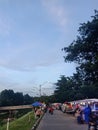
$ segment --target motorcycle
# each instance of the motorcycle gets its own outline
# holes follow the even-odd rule
[[[52,116],[53,114],[53,108],[49,108],[49,112]]]
[[[98,130],[98,120],[97,118],[96,125],[96,130]]]
[[[97,130],[94,128],[96,127],[91,125],[89,129],[90,130]]]
[[[93,123],[90,124],[89,129],[90,130],[98,130],[98,121],[97,119],[95,124]]]

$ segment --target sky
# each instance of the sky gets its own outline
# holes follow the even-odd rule
[[[78,29],[81,23],[88,22],[94,14],[94,10],[98,8],[98,0],[59,0],[0,0],[0,91],[7,89],[11,89],[15,92],[23,92],[23,94],[28,94],[32,96],[39,95],[39,89],[41,85],[41,94],[47,95],[52,94],[55,88],[54,84],[59,80],[61,75],[72,76],[75,71],[76,63],[65,63],[63,56],[65,56],[65,52],[62,52],[62,48],[66,47],[75,40],[78,33]]]

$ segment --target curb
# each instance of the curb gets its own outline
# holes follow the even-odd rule
[[[41,120],[44,115],[44,114],[36,121],[31,130],[36,130],[36,129],[39,124]]]

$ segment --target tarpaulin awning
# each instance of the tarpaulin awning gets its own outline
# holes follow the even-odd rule
[[[32,106],[37,107],[38,106],[42,106],[42,103],[41,103],[37,101],[33,103]]]

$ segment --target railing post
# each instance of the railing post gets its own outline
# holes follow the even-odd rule
[[[7,129],[5,130],[9,130],[9,117],[7,120]]]

